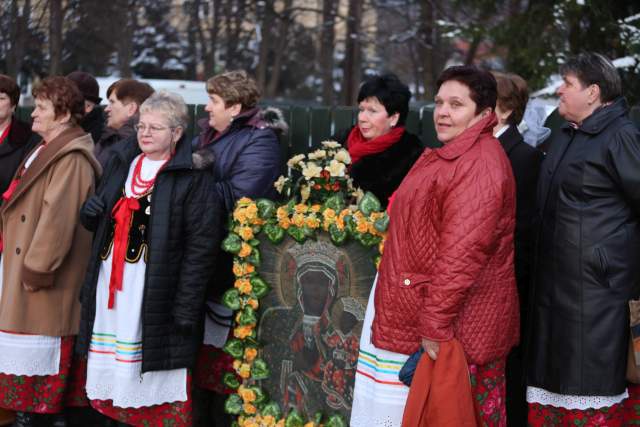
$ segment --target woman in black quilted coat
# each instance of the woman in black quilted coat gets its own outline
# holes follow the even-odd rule
[[[220,242],[219,227],[221,203],[213,187],[209,161],[194,161],[190,145],[184,137],[188,116],[186,106],[180,96],[164,92],[156,92],[143,103],[137,130],[138,145],[123,145],[114,150],[107,162],[103,177],[95,195],[84,204],[81,215],[84,226],[95,232],[92,254],[81,296],[82,316],[77,348],[81,355],[88,355],[86,391],[92,406],[102,414],[128,424],[141,425],[163,421],[178,426],[191,425],[191,371],[194,365],[202,327],[206,286],[212,274]]]

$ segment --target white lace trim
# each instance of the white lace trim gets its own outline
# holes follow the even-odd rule
[[[624,393],[614,396],[592,396],[570,395],[564,395],[551,392],[541,388],[533,387],[527,387],[526,399],[528,403],[537,403],[543,405],[547,405],[572,410],[576,410],[597,409],[612,406],[621,402],[625,399],[629,397],[628,390],[625,389]]]
[[[56,337],[13,333],[0,331],[0,372],[9,375],[21,375],[32,376],[57,375],[59,371],[61,352],[61,337]],[[0,258],[0,294],[1,296],[3,281],[3,258]]]

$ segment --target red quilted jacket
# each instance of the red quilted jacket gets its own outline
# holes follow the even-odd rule
[[[491,132],[496,121],[495,115],[491,114],[440,149],[427,149],[416,162],[398,189],[390,213],[391,222],[379,271],[375,297],[375,317],[373,323],[373,342],[376,347],[409,355],[417,349],[422,337],[437,341],[447,341],[454,337],[460,341],[470,363],[483,364],[504,356],[519,339],[518,299],[514,271],[515,184],[508,158]]]

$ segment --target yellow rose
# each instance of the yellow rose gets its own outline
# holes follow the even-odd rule
[[[315,427],[315,423],[313,422],[306,422],[308,423],[304,424],[304,427]]]
[[[336,160],[345,164],[349,164],[351,163],[351,159],[349,154],[347,150],[343,149],[339,149],[341,150],[338,150],[334,157]]]
[[[233,216],[234,220],[244,225],[247,221],[247,219],[245,211],[243,208],[238,208],[234,211]]]
[[[234,329],[234,335],[236,338],[243,339],[252,334],[252,329],[253,329],[252,325],[248,325],[244,326],[240,326]]]
[[[322,141],[321,144],[324,148],[325,147],[329,149],[332,149],[341,147],[341,145],[337,142],[332,140],[328,140],[326,141]]]
[[[248,220],[253,220],[257,218],[258,209],[256,205],[253,203],[246,207],[246,216]]]
[[[257,310],[259,306],[258,300],[251,298],[247,301],[247,305],[251,306],[254,310]]]
[[[274,425],[276,421],[274,417],[271,415],[267,415],[262,417],[263,424],[267,425],[268,426],[272,426]]]
[[[248,347],[250,348],[246,348],[244,353],[244,357],[247,362],[250,362],[254,360],[257,356],[257,350],[254,348]]]
[[[240,369],[242,362],[239,360],[234,360],[232,365],[234,370],[238,371]]]
[[[247,379],[251,376],[251,372],[250,365],[246,363],[243,363],[240,367],[238,371],[238,375],[243,379]]]
[[[299,154],[292,157],[287,161],[287,165],[289,168],[293,168],[297,165],[303,160],[305,159],[305,155],[303,154]]]
[[[238,254],[238,256],[242,258],[246,257],[250,255],[252,251],[252,247],[248,244],[244,242],[243,241],[241,248],[241,249]]]
[[[315,204],[311,206],[310,210],[315,213],[318,213],[321,209],[321,205],[317,204]]]
[[[321,159],[325,158],[327,154],[326,150],[320,149],[318,149],[308,155],[308,157],[310,160],[314,160]]]
[[[274,186],[278,193],[282,193],[284,187],[288,180],[289,179],[281,175],[278,179],[274,184]]]
[[[250,274],[254,272],[255,272],[255,266],[251,264],[247,263],[243,267],[245,275],[246,274]]]
[[[234,263],[233,266],[233,273],[236,277],[244,275],[243,274],[243,269],[241,265],[237,263]]]
[[[309,186],[303,185],[305,186],[301,186],[300,191],[301,199],[303,203],[307,201],[310,196],[310,194],[311,190]]]
[[[330,161],[329,165],[324,168],[324,169],[328,171],[332,177],[344,177],[346,168],[345,164],[334,159]]]
[[[322,168],[315,163],[313,162],[308,162],[303,166],[302,171],[303,176],[309,180],[309,179],[319,177],[322,171]]]

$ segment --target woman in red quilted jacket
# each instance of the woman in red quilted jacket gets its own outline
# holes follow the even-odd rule
[[[462,345],[468,365],[477,415],[483,425],[506,426],[504,369],[506,356],[519,339],[518,300],[514,272],[515,183],[508,158],[491,132],[497,121],[494,111],[497,95],[495,78],[489,73],[470,66],[457,66],[446,69],[438,79],[434,123],[441,148],[425,150],[397,190],[390,211],[391,222],[377,279],[371,294],[363,327],[351,418],[351,426],[379,425],[400,426],[408,388],[398,381],[397,373],[410,354],[422,347],[430,358],[437,361],[440,343],[455,339]]]

